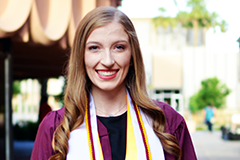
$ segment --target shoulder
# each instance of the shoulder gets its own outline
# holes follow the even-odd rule
[[[162,109],[165,115],[166,119],[166,128],[167,128],[165,132],[169,133],[175,136],[179,143],[179,147],[181,148],[182,152],[182,158],[180,159],[186,159],[197,160],[194,148],[189,131],[188,130],[186,123],[183,117],[170,106],[167,104],[162,102],[156,101],[154,101],[156,105]]]
[[[37,137],[44,137],[48,139],[51,139],[56,128],[61,122],[63,118],[65,108],[64,107],[58,110],[49,112],[44,118],[40,124],[39,127],[37,135]]]
[[[56,111],[52,111],[47,114],[42,121],[39,126],[39,128],[36,136],[35,141],[32,152],[31,156],[31,160],[44,160],[49,158],[53,153],[52,145],[51,144],[54,132],[56,128],[61,122],[63,118],[65,108],[64,107]]]
[[[39,128],[44,128],[48,129],[50,128],[54,128],[61,123],[62,120],[64,115],[65,107],[62,107],[61,109],[49,112],[44,118],[42,122],[41,123]]]
[[[165,115],[167,124],[167,132],[168,132],[172,134],[174,134],[178,128],[182,126],[183,125],[185,125],[185,121],[183,117],[169,105],[163,102],[158,101],[154,100],[154,103],[160,108],[161,108]]]

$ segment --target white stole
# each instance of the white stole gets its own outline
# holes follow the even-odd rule
[[[86,160],[90,160],[90,153],[88,143],[88,138],[85,120],[84,122],[81,126],[70,133],[70,137],[68,142],[69,146],[68,154],[66,159],[69,160],[78,160],[82,159]],[[155,134],[153,130],[151,124],[150,126],[149,121],[141,110],[140,111],[140,112],[145,129],[146,130],[147,138],[149,144],[152,160],[165,160],[164,155],[163,149],[159,139]],[[134,133],[137,149],[138,156],[138,160],[146,160],[146,155],[143,140],[139,126],[137,118],[131,98],[127,90],[130,109],[130,111]],[[90,93],[90,116],[92,132],[96,160],[100,160],[100,153],[98,136],[96,112],[95,107],[94,101],[92,96]]]

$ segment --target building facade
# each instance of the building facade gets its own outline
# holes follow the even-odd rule
[[[221,82],[226,84],[231,90],[231,92],[227,99],[226,107],[230,109],[240,109],[240,102],[238,97],[240,96],[238,63],[239,63],[238,52],[234,53],[229,49],[223,48],[223,46],[219,46],[219,48],[214,48],[205,44],[205,33],[204,29],[199,29],[198,45],[193,47],[193,30],[184,28],[179,25],[173,28],[171,27],[155,27],[154,23],[151,18],[131,18],[134,24],[138,35],[144,59],[146,74],[147,72],[147,80],[149,91],[151,94],[152,98],[167,102],[182,114],[188,108],[189,98],[200,89],[202,80],[212,77],[217,77]]]

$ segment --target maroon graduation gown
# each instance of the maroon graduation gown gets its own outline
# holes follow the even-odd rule
[[[182,150],[182,156],[181,160],[197,160],[195,152],[189,132],[185,122],[184,118],[178,113],[170,106],[162,102],[156,101],[155,102],[163,111],[166,117],[167,124],[166,125],[166,132],[174,135],[177,139]],[[63,118],[64,112],[64,107],[59,110],[48,113],[40,125],[37,134],[31,156],[31,160],[48,160],[49,157],[54,154],[51,143],[52,143],[53,134],[56,128],[61,122]],[[111,155],[111,151],[110,142],[107,129],[98,119],[98,130],[101,144],[103,152],[104,160],[112,160]],[[176,160],[176,158],[168,153],[164,152],[165,156],[165,160]],[[79,158],[81,157],[79,154]]]

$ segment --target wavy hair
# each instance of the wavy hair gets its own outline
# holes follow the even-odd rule
[[[82,19],[77,28],[75,35],[67,69],[67,84],[65,90],[64,100],[65,106],[65,111],[63,119],[60,125],[56,129],[53,137],[52,144],[55,154],[49,158],[52,160],[64,160],[68,152],[68,141],[70,134],[70,132],[79,127],[84,121],[85,109],[87,102],[91,82],[88,77],[84,62],[85,47],[87,39],[93,30],[106,25],[114,21],[120,23],[127,34],[130,42],[132,55],[131,60],[132,65],[130,67],[127,75],[125,79],[125,82],[133,99],[147,116],[152,119],[152,126],[155,133],[161,141],[164,150],[168,153],[175,156],[179,160],[181,156],[181,150],[176,139],[172,134],[164,133],[165,129],[166,121],[163,111],[157,106],[154,103],[148,96],[145,83],[145,74],[142,56],[136,32],[130,19],[125,14],[113,7],[98,7],[90,12]]]

